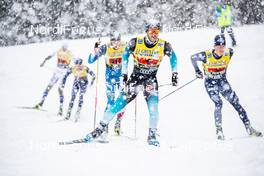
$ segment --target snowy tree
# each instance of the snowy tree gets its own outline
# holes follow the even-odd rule
[[[215,6],[227,0],[187,0],[183,1],[179,0],[62,0],[58,1],[52,0],[0,0],[0,46],[4,46],[65,39],[75,39],[99,36],[107,36],[112,31],[116,30],[124,34],[144,33],[144,28],[145,22],[152,18],[156,18],[162,22],[164,31],[193,29],[192,28],[212,26],[216,25],[215,21],[214,10]],[[232,2],[235,25],[252,24],[264,23],[264,0],[258,0],[247,1],[243,0],[236,0]]]

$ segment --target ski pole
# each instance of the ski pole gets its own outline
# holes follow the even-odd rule
[[[97,107],[98,93],[98,82],[99,68],[99,59],[97,59],[96,74],[96,88],[95,92],[96,90],[95,94],[95,98],[94,113],[94,128],[95,130],[96,123],[97,111]],[[100,38],[98,40],[100,43]]]
[[[159,99],[159,101],[163,100],[164,99],[172,94],[186,86],[191,83],[195,81],[197,78],[195,78],[190,81],[179,87],[175,90],[167,94]]]
[[[135,113],[134,111],[135,115],[134,124],[135,125],[134,132],[134,137],[136,140],[137,132],[137,98],[135,98]]]
[[[162,84],[157,87],[160,87],[168,86],[172,85],[172,83],[168,83],[166,84]]]

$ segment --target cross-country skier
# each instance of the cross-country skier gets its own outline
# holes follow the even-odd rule
[[[222,128],[222,113],[221,111],[223,103],[221,99],[220,94],[233,106],[238,113],[240,118],[245,126],[247,133],[251,136],[258,136],[256,137],[262,136],[262,133],[254,129],[251,125],[246,112],[240,103],[238,97],[231,87],[227,80],[226,75],[227,68],[233,54],[233,49],[224,47],[226,44],[225,37],[221,35],[217,35],[214,40],[214,49],[212,49],[195,54],[191,56],[191,60],[194,67],[197,78],[203,78],[203,74],[198,67],[197,62],[200,61],[203,63],[203,67],[205,78],[205,87],[210,99],[214,102],[215,106],[214,116],[215,120],[216,131],[217,139],[224,140],[224,136]]]
[[[112,104],[113,105],[116,99],[115,94],[116,96],[116,92],[120,90],[120,82],[122,63],[122,52],[123,54],[125,48],[125,44],[121,41],[121,34],[117,32],[112,32],[110,35],[110,41],[108,44],[104,44],[100,46],[100,41],[96,42],[94,48],[94,53],[90,54],[88,58],[88,62],[89,64],[93,63],[98,59],[103,56],[104,56],[106,67],[105,75],[106,87],[107,101],[107,105],[105,109],[106,112]],[[115,123],[114,130],[117,135],[120,135],[121,131],[121,122],[124,112],[124,111],[117,113],[117,118]]]
[[[104,114],[103,118],[97,128],[86,136],[85,141],[90,143],[94,139],[100,136],[105,131],[108,124],[118,112],[119,112],[129,103],[134,99],[135,99],[140,90],[142,86],[145,99],[147,103],[149,112],[149,134],[147,140],[149,145],[159,146],[159,142],[156,137],[157,133],[157,127],[159,118],[158,105],[159,98],[158,97],[158,84],[156,76],[159,66],[164,56],[166,55],[169,57],[172,71],[172,85],[176,86],[178,82],[177,71],[177,58],[170,44],[162,39],[158,38],[161,29],[161,25],[158,21],[154,20],[150,20],[146,26],[146,37],[139,37],[131,39],[126,48],[122,56],[123,61],[122,64],[122,78],[126,85],[126,86],[120,93],[117,99]],[[134,58],[134,69],[129,79],[127,75],[128,73],[128,59],[131,54]]]
[[[232,1],[228,0],[226,2],[221,5],[216,6],[215,10],[215,14],[217,18],[217,21],[218,25],[221,29],[221,34],[224,35],[224,34],[225,29],[231,38],[232,42],[232,46],[236,46],[236,42],[233,31],[232,26],[231,28],[233,18],[232,15],[231,6],[231,2]]]
[[[49,92],[55,84],[59,81],[60,81],[59,88],[58,86],[59,97],[59,101],[60,103],[58,115],[62,115],[63,113],[63,106],[64,98],[63,91],[65,84],[66,79],[62,79],[64,78],[66,73],[69,68],[69,64],[71,63],[72,55],[71,51],[68,49],[68,45],[67,44],[63,44],[61,48],[56,52],[55,52],[44,59],[45,60],[41,63],[40,67],[43,67],[47,60],[50,60],[53,56],[57,55],[57,67],[53,74],[52,78],[51,78],[49,83],[43,94],[41,101],[36,105],[35,106],[36,109],[38,109],[43,106],[45,100]]]
[[[80,113],[83,103],[83,97],[87,89],[88,83],[89,83],[88,78],[88,74],[92,76],[92,80],[90,86],[92,86],[94,82],[95,78],[95,75],[93,71],[91,70],[86,66],[82,64],[83,60],[79,58],[78,58],[74,60],[75,65],[68,70],[65,77],[63,78],[65,79],[71,74],[75,75],[74,76],[74,79],[72,89],[71,98],[65,119],[65,120],[69,120],[71,116],[71,113],[74,103],[77,93],[79,92],[79,101],[77,111],[75,115],[75,122],[79,121]]]

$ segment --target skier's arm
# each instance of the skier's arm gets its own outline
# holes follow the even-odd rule
[[[90,69],[87,67],[86,66],[87,73],[92,76],[91,86],[92,84],[93,86],[94,80],[95,82],[96,77],[95,73]]]
[[[173,49],[172,48],[171,44],[167,42],[165,42],[164,49],[164,54],[166,55],[170,58],[170,62],[172,73],[172,84],[173,86],[177,86],[178,84],[178,79],[177,64],[177,57]]]
[[[221,15],[221,5],[220,7],[219,5],[215,7],[215,14],[216,18],[220,17]]]
[[[66,81],[68,77],[72,72],[72,68],[69,68],[66,73],[62,79],[62,87],[64,87],[66,83]]]
[[[134,38],[130,40],[125,49],[125,50],[122,55],[122,75],[127,75],[128,71],[128,60],[131,53],[134,52],[136,45],[136,38]]]
[[[172,73],[177,72],[177,57],[173,49],[172,48],[171,44],[167,42],[165,42],[164,53],[166,55],[170,58],[170,62]]]
[[[206,61],[206,54],[205,52],[201,52],[196,54],[195,54],[191,56],[191,61],[193,66],[195,70],[196,76],[198,78],[203,78],[203,76],[202,72],[199,68],[197,63],[198,61],[202,61],[204,64]]]
[[[233,55],[234,53],[234,50],[231,48],[229,48],[230,55],[230,59]]]
[[[43,67],[46,61],[50,59],[54,56],[55,56],[56,52],[53,53],[45,58],[41,64],[40,63],[40,67]]]
[[[101,56],[106,54],[107,46],[105,45],[103,45],[99,47],[97,52],[93,53],[90,54],[88,58],[88,63],[90,64],[94,62],[101,57]]]

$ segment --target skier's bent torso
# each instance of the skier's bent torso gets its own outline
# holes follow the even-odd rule
[[[159,66],[164,56],[166,55],[170,58],[170,62],[172,71],[172,81],[173,85],[177,86],[177,58],[170,44],[162,39],[158,38],[158,36],[160,29],[160,25],[151,26],[151,25],[146,28],[147,35],[143,38],[139,37],[131,39],[122,56],[122,77],[125,84],[125,88],[121,91],[117,99],[111,107],[105,112],[102,120],[99,126],[91,133],[86,136],[86,140],[90,141],[96,138],[102,134],[105,129],[107,125],[119,111],[120,111],[130,102],[136,97],[139,91],[143,88],[144,96],[148,106],[149,114],[149,128],[148,143],[151,145],[159,146],[159,142],[156,138],[157,129],[159,117],[158,108],[158,84],[156,76]],[[128,59],[130,55],[133,55],[134,63],[134,68],[132,74],[128,80],[127,77]]]

